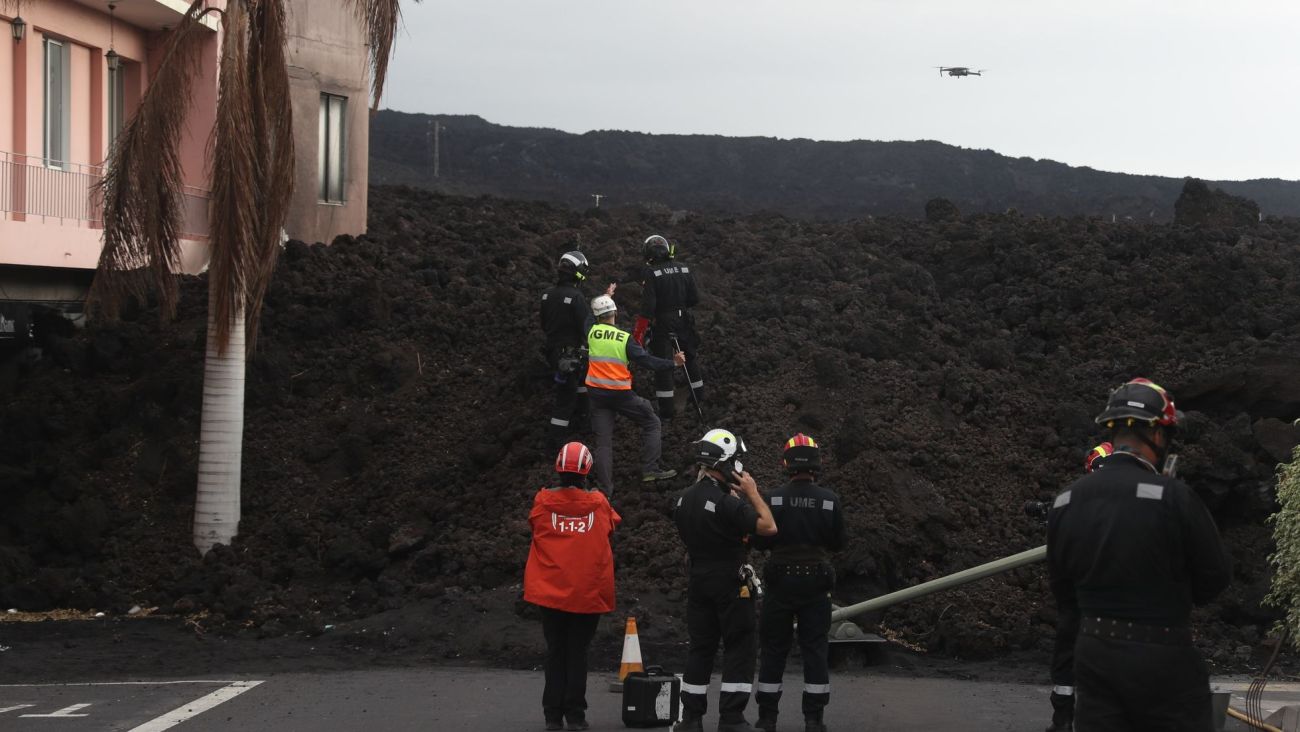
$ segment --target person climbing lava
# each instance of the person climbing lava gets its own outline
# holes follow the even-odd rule
[[[638,345],[643,344],[649,332],[648,350],[658,357],[667,358],[679,347],[686,355],[689,386],[697,403],[703,399],[704,381],[698,354],[700,342],[691,310],[699,303],[699,296],[695,278],[690,266],[676,259],[676,248],[663,236],[656,234],[647,238],[642,245],[646,264],[642,275],[643,297],[632,335]],[[672,419],[675,413],[674,373],[661,371],[656,374],[655,391],[660,419]]]
[[[611,295],[602,295],[592,300],[591,309],[598,322],[590,330],[587,338],[588,366],[585,384],[588,388],[592,427],[596,435],[596,468],[598,486],[612,498],[613,486],[613,436],[615,414],[621,414],[633,420],[641,430],[641,473],[643,482],[666,480],[676,476],[676,470],[659,468],[662,428],[651,404],[632,390],[632,374],[628,367],[629,361],[658,372],[668,372],[688,362],[686,355],[680,352],[674,353],[671,360],[659,358],[651,355],[631,338],[630,334],[614,325],[618,308]]]
[[[547,429],[548,452],[559,449],[587,416],[587,388],[584,383],[587,365],[585,359],[586,336],[594,321],[587,298],[578,287],[586,280],[590,269],[586,256],[580,250],[565,252],[558,261],[556,283],[542,294],[540,310],[541,327],[545,335],[545,359],[554,376],[555,395]]]

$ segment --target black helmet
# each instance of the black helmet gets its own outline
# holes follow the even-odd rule
[[[1125,422],[1131,427],[1136,422],[1150,427],[1161,426],[1171,428],[1177,427],[1183,415],[1176,407],[1173,400],[1163,388],[1145,378],[1135,378],[1121,386],[1111,393],[1104,411],[1094,421],[1111,429]]]
[[[789,474],[806,473],[815,473],[820,471],[820,461],[818,445],[812,437],[798,433],[786,442],[783,454],[783,464]]]
[[[584,281],[589,271],[589,263],[583,252],[574,250],[567,252],[560,258],[557,269],[562,278],[578,281]]]
[[[656,234],[649,237],[643,242],[643,252],[647,262],[651,262],[666,261],[672,259],[675,253],[675,247],[669,243],[665,237]]]
[[[692,444],[695,461],[702,466],[715,469],[725,474],[732,472],[743,472],[743,465],[739,459],[748,452],[742,439],[726,429],[711,429],[698,441]]]

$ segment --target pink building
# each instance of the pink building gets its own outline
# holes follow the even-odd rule
[[[102,209],[95,187],[114,139],[134,112],[158,65],[167,30],[176,25],[189,6],[188,0],[11,0],[0,5],[0,88],[0,339],[24,334],[30,308],[46,307],[77,315],[101,251]],[[368,164],[368,66],[364,32],[348,0],[289,0],[289,73],[292,86],[295,139],[298,158],[294,205],[285,229],[292,238],[327,242],[339,234],[365,231]],[[216,110],[220,20],[210,13],[201,74],[186,114],[187,133],[182,152],[186,182],[185,271],[200,272],[207,262],[208,142]],[[222,7],[225,0],[209,0],[210,5]]]

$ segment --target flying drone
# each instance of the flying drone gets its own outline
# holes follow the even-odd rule
[[[988,69],[973,70],[968,67],[945,67],[936,67],[939,71],[940,77],[945,73],[951,77],[980,76]]]

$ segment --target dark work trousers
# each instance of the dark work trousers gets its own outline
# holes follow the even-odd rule
[[[546,721],[560,721],[562,717],[571,721],[585,720],[587,679],[587,658],[589,646],[594,636],[600,615],[574,613],[542,607],[542,624],[547,647],[545,661],[545,685],[543,695],[543,708]]]
[[[1207,668],[1194,646],[1145,643],[1079,634],[1075,652],[1076,706],[1074,728],[1078,732],[1209,732],[1213,728]]]
[[[569,437],[572,433],[580,431],[582,422],[586,417],[588,409],[587,401],[588,391],[585,385],[586,371],[585,365],[575,372],[567,374],[555,372],[555,399],[548,427],[548,443],[552,449],[557,450],[569,441]]]
[[[1075,682],[1074,665],[1074,650],[1079,630],[1079,617],[1077,612],[1063,612],[1059,613],[1056,625],[1050,675],[1053,686],[1050,696],[1050,701],[1053,708],[1052,724],[1054,728],[1065,729],[1073,722]]]
[[[707,691],[719,642],[723,648],[723,665],[719,703],[720,723],[740,723],[752,689],[756,646],[755,602],[738,576],[738,564],[734,562],[693,563],[688,584],[688,605],[686,618],[689,637],[689,653],[682,681],[681,700],[684,721],[702,718],[707,710]]]
[[[613,495],[613,438],[616,413],[630,418],[641,431],[641,469],[643,474],[658,470],[658,463],[661,453],[661,424],[650,402],[629,390],[609,390],[593,387],[589,391],[589,404],[592,426],[596,436],[595,471],[599,488],[611,499]]]
[[[804,685],[802,699],[802,709],[805,719],[822,720],[822,713],[829,701],[828,635],[830,628],[832,611],[830,593],[835,581],[830,567],[801,567],[791,574],[785,567],[769,567],[765,575],[767,585],[760,616],[760,666],[755,697],[761,718],[776,719],[782,692],[782,680],[794,633],[793,625],[796,621],[803,666]]]
[[[652,355],[671,360],[674,350],[674,345],[670,334],[675,334],[686,357],[685,371],[695,392],[695,398],[703,400],[703,372],[698,359],[699,340],[695,329],[693,316],[687,311],[670,311],[669,313],[656,316],[648,348]],[[671,419],[675,413],[674,390],[674,371],[656,371],[655,378],[655,388],[660,418]]]

